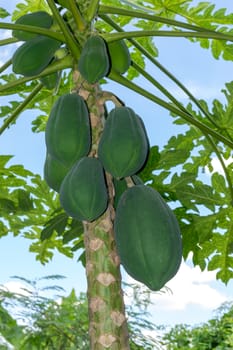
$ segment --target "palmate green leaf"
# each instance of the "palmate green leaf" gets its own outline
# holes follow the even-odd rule
[[[54,249],[56,249],[62,254],[72,259],[73,255],[73,254],[70,248],[64,245],[61,238],[58,239],[54,233],[49,239],[48,239],[41,241],[40,238],[40,234],[41,230],[35,227],[34,227],[32,232],[31,232],[27,235],[25,235],[26,238],[33,239],[33,241],[29,247],[29,251],[35,253],[36,255],[36,260],[40,261],[43,265],[49,262],[52,258],[54,253]]]
[[[227,191],[226,181],[223,175],[220,174],[215,172],[215,173],[212,174],[211,178],[211,182],[212,186],[215,190],[216,192],[220,194],[220,193],[224,194],[228,192]],[[225,198],[225,195],[224,196]]]
[[[12,21],[14,21],[23,15],[29,12],[35,12],[41,10],[50,11],[50,9],[48,5],[45,0],[24,0],[24,2],[17,3],[17,4],[12,16]]]
[[[22,189],[18,189],[17,191],[18,199],[18,206],[19,210],[25,211],[29,211],[33,209],[33,202],[31,196],[29,195],[31,194],[26,191]]]
[[[2,236],[10,233],[16,236],[22,236],[31,240],[30,251],[36,253],[36,259],[44,263],[48,262],[53,256],[55,249],[69,257],[73,257],[72,247],[75,242],[68,245],[64,245],[63,238],[64,233],[74,228],[75,223],[69,219],[60,206],[60,202],[57,194],[53,191],[49,190],[48,185],[43,181],[39,175],[35,175],[26,169],[21,165],[14,165],[8,166],[8,162],[13,157],[9,156],[0,156],[0,183],[1,187],[0,202],[0,235]],[[40,237],[47,239],[42,242]]]
[[[37,85],[37,81],[32,79],[32,81],[27,82],[23,82],[23,83],[16,86],[14,86],[5,90],[0,91],[0,96],[3,96],[15,94],[19,94],[19,95],[23,93],[31,92],[33,88]],[[0,87],[2,87],[2,88],[8,83],[12,83],[18,81],[19,77],[12,73],[8,73],[10,74],[4,74],[0,76]]]
[[[66,244],[70,242],[75,239],[80,238],[80,237],[83,233],[83,226],[82,222],[79,221],[75,219],[73,219],[71,224],[70,229],[65,232],[64,231],[63,238],[63,243]]]
[[[223,25],[232,24],[233,16],[233,14],[226,14],[226,8],[221,8],[217,10],[216,9],[216,5],[210,2],[201,2],[196,6],[194,6],[187,9],[187,13],[186,18],[187,18],[194,23],[205,27],[206,28],[210,28],[215,29],[217,24],[219,25],[221,24]]]
[[[0,107],[0,118],[4,118],[3,123],[5,119],[6,118],[10,117],[15,110],[21,103],[18,101],[9,101],[9,105]]]
[[[63,234],[64,231],[67,224],[68,219],[67,215],[63,212],[55,216],[53,216],[53,218],[46,222],[46,226],[45,227],[41,232],[41,240],[49,239],[55,231],[59,235]]]
[[[210,2],[201,2],[192,6],[191,1],[176,1],[166,0],[162,2],[160,1],[147,1],[143,3],[146,8],[154,9],[155,13],[163,17],[175,19],[177,15],[183,17],[183,19],[189,23],[200,26],[207,29],[216,30],[223,33],[233,34],[231,27],[233,19],[233,14],[226,13],[226,8],[221,8],[217,10],[215,5]],[[214,40],[206,38],[190,38],[188,39],[194,42],[199,42],[202,48],[211,49],[214,58],[218,59],[221,55],[226,60],[233,60],[233,51],[232,44],[222,40]],[[140,1],[135,0],[134,2],[140,4]],[[141,27],[146,30],[147,24],[145,21],[145,28]]]
[[[191,128],[190,129],[183,133],[175,136],[172,136],[164,147],[160,154],[160,160],[158,164],[158,168],[161,169],[169,169],[176,166],[180,164],[185,164],[185,163],[190,156],[192,151],[195,146],[193,140],[197,137],[197,133],[195,129]]]
[[[0,155],[0,173],[3,169],[4,171],[5,166],[13,156],[11,155]]]
[[[164,1],[158,0],[147,0],[142,2],[141,0],[134,0],[130,1],[132,4],[136,4],[140,7],[137,9],[147,11],[150,13],[158,14],[164,17],[170,18],[174,18],[177,12],[178,13],[179,13],[181,9],[186,8],[190,2],[192,0],[178,0],[174,2],[173,0],[162,0]]]
[[[205,248],[203,248],[204,243],[210,239],[216,226],[217,214],[202,216],[195,214],[189,214],[183,209],[180,208],[175,210],[175,213],[180,222],[180,227],[182,235],[183,249],[183,255],[185,259],[186,259],[191,251],[193,255],[192,259],[194,264],[195,265],[199,265],[202,270],[204,270],[207,264],[207,257],[213,253],[213,248],[205,246]]]
[[[226,14],[226,8],[221,8],[215,11],[215,5],[209,2],[200,2],[199,4],[193,7],[186,7],[177,12],[186,19],[190,23],[209,29],[218,31],[223,33],[232,34],[232,30],[231,27],[233,19],[233,14]],[[210,39],[194,38],[193,41],[199,42],[202,48],[211,49],[214,58],[219,59],[221,55],[225,60],[233,60],[233,45],[223,40],[214,40]]]
[[[216,194],[213,193],[213,190],[211,186],[203,184],[197,185],[199,184],[194,184],[194,186],[190,185],[186,185],[188,186],[182,188],[182,187],[177,188],[176,192],[179,200],[186,208],[188,208],[199,211],[197,206],[199,205],[203,205],[203,202],[205,207],[213,211],[215,210],[216,205],[222,205],[226,202],[221,197]]]
[[[152,146],[150,149],[147,161],[144,167],[140,172],[138,175],[139,175],[143,182],[149,181],[151,180],[153,176],[152,173],[156,168],[160,158],[159,147],[157,146]]]
[[[10,15],[8,11],[1,7],[0,8],[0,18],[5,18],[9,16]]]
[[[207,248],[210,243],[215,250],[215,254],[210,258],[208,265],[208,270],[218,270],[216,277],[226,283],[233,278],[233,257],[232,253],[233,235],[233,226],[231,223],[231,229],[227,233],[223,234],[218,233],[214,234],[210,242],[206,242],[205,244]]]

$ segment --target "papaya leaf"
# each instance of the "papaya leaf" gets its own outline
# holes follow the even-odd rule
[[[159,161],[160,157],[159,150],[158,146],[152,146],[150,149],[147,161],[143,169],[139,172],[139,176],[142,180],[143,182],[148,181],[152,178],[152,171],[157,168],[156,167]]]
[[[10,15],[8,11],[1,7],[0,8],[0,18],[5,18],[9,16]]]
[[[35,12],[39,10],[43,10],[48,11],[49,9],[49,8],[45,0],[24,0],[24,2],[17,3],[17,4],[12,16],[12,21],[14,21],[23,15],[28,13],[29,12]]]
[[[206,242],[207,246],[211,244],[215,249],[215,254],[211,257],[209,262],[208,265],[208,270],[218,270],[216,277],[226,283],[231,279],[233,278],[233,272],[232,268],[233,264],[233,257],[231,253],[229,255],[229,246],[231,249],[233,240],[232,235],[233,230],[232,232],[233,227],[231,227],[231,231],[223,235],[223,234],[218,233],[214,234],[212,239],[210,242]]]
[[[53,253],[55,248],[56,249],[62,254],[63,254],[68,257],[71,258],[73,257],[73,253],[71,251],[69,247],[65,247],[61,239],[57,239],[55,235],[51,235],[50,239],[46,239],[42,241],[40,239],[40,229],[33,228],[33,235],[37,235],[38,241],[35,236],[29,248],[29,251],[35,253],[36,255],[36,260],[40,261],[43,265],[49,262],[52,258],[54,253]],[[27,238],[30,238],[31,234],[30,236],[27,236]]]
[[[86,258],[85,251],[83,251],[80,255],[78,259],[78,262],[81,262],[84,267],[86,266]]]
[[[72,251],[75,251],[81,249],[79,248],[84,248],[84,242],[83,237],[81,237],[76,244],[72,247]]]
[[[224,176],[216,172],[212,174],[211,179],[212,188],[214,188],[217,193],[220,194],[220,193],[225,194],[227,191],[226,182]]]
[[[0,212],[4,212],[10,214],[15,213],[16,211],[16,205],[14,201],[7,198],[0,198]]]
[[[26,211],[26,212],[31,210],[35,207],[33,207],[33,202],[31,196],[29,195],[31,194],[26,191],[22,189],[18,189],[17,191],[18,199],[18,209],[23,210],[21,211]]]
[[[0,173],[1,171],[1,170],[5,168],[5,166],[13,156],[11,155],[0,155]]]
[[[41,240],[49,239],[52,235],[55,230],[59,236],[60,235],[63,233],[63,232],[66,226],[68,218],[66,214],[64,213],[62,213],[57,215],[51,219],[46,223],[46,227],[41,231]]]
[[[73,219],[72,221],[71,228],[65,232],[64,231],[63,238],[63,243],[66,244],[75,239],[80,237],[83,233],[83,226],[82,222],[81,222],[77,220]]]

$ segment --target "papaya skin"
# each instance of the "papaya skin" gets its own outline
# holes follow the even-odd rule
[[[60,190],[60,199],[61,205],[67,213],[70,216],[79,220],[91,222],[97,219],[100,215],[104,213],[107,208],[108,202],[108,196],[103,167],[97,158],[87,157],[83,157],[74,165],[63,180]]]
[[[181,263],[182,257],[182,244],[179,226],[176,218],[173,212],[157,191],[148,186],[142,185],[137,185],[126,190],[121,197],[117,206],[114,227],[117,249],[120,256],[122,265],[131,277],[141,282],[154,291],[160,290],[177,272]]]
[[[43,11],[38,11],[32,13],[26,14],[17,19],[15,23],[20,24],[34,26],[43,28],[48,29],[52,26],[53,22],[53,18],[47,12]],[[34,33],[27,32],[20,30],[13,30],[12,32],[12,36],[22,41],[26,41],[38,36],[38,34]]]
[[[28,41],[27,41],[16,50],[12,58],[12,69],[14,73],[24,75],[22,76],[29,77],[34,76],[40,74],[49,64],[52,60],[57,49],[60,47],[61,43],[54,39],[48,37],[42,36],[38,36]]]
[[[115,41],[108,43],[108,48],[111,64],[111,68],[120,74],[124,74],[129,68],[131,63],[131,59],[129,50],[127,46],[124,41],[125,40],[117,40],[119,41]]]
[[[46,182],[50,188],[57,192],[59,192],[61,184],[64,178],[69,170],[70,169],[56,159],[52,157],[48,152],[46,156],[44,167],[44,178]]]
[[[83,77],[88,83],[93,84],[97,83],[101,79],[105,77],[108,73],[110,69],[110,61],[105,40],[101,36],[93,35],[88,38],[82,50],[78,63],[78,69]]]
[[[107,117],[102,135],[101,136],[98,148],[98,156],[102,163],[106,171],[116,178],[118,179],[136,174],[144,165],[148,155],[149,149],[148,138],[145,131],[142,120],[134,112],[130,107],[116,107],[111,111]]]
[[[59,97],[53,106],[46,126],[45,135],[45,139],[47,150],[51,155],[66,166],[70,168],[75,162],[89,153],[91,145],[91,134],[89,114],[85,101],[82,97],[75,93],[69,93]]]

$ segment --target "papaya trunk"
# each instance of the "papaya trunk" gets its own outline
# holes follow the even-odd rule
[[[109,200],[108,210],[97,220],[90,223],[84,221],[84,238],[86,257],[86,271],[88,290],[89,326],[90,350],[102,350],[106,349],[117,350],[129,350],[129,340],[123,295],[121,284],[120,260],[116,250],[113,228],[113,221],[115,214],[113,207],[113,198],[114,194],[112,178],[106,173],[106,180],[108,188]],[[77,71],[73,74],[77,91],[86,101],[89,108],[92,128],[92,145],[91,156],[96,156],[96,151],[103,128],[105,112],[102,92],[98,84],[94,85],[90,85],[84,82]]]
[[[125,314],[123,296],[121,285],[121,276],[119,266],[119,258],[116,251],[114,240],[110,207],[102,218],[95,222],[88,224],[84,224],[85,228],[86,269],[88,285],[89,321],[90,350],[97,350],[108,349],[117,350],[129,350],[129,344],[127,324]]]

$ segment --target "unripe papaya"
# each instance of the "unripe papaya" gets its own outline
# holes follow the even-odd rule
[[[108,202],[108,196],[103,168],[100,162],[97,158],[83,157],[74,165],[63,180],[60,190],[60,202],[66,213],[72,217],[82,221],[92,221],[96,219],[106,210]]]
[[[97,35],[92,35],[86,41],[82,50],[78,63],[78,69],[85,80],[91,84],[95,83],[101,79],[106,76],[109,71],[110,67],[110,61],[105,40],[101,37]]]
[[[16,50],[12,58],[12,66],[13,72],[17,74],[21,74],[28,77],[36,75],[42,72],[49,64],[53,58],[55,51],[60,47],[61,43],[54,39],[48,37],[42,36],[38,36],[28,41],[27,41]]]
[[[152,290],[159,290],[178,272],[182,257],[182,245],[179,227],[177,220],[173,212],[157,191],[150,187],[143,185],[137,185],[126,190],[121,197],[117,206],[114,227],[117,249],[123,266],[130,276],[146,285]]]
[[[113,178],[114,192],[114,208],[116,209],[118,202],[121,196],[127,189],[128,188],[127,183],[125,178],[119,180],[115,178]],[[142,185],[143,183],[139,176],[135,175],[133,175],[132,177],[131,175],[131,180],[134,184],[135,185]]]
[[[45,135],[45,139],[48,153],[61,162],[66,166],[70,167],[80,158],[88,154],[91,146],[91,134],[89,114],[87,106],[83,98],[74,92],[70,94],[66,94],[58,98],[53,106],[46,126]]]
[[[125,107],[115,107],[109,114],[106,120],[103,132],[101,136],[98,148],[98,156],[102,163],[106,171],[113,175],[114,177],[119,178],[130,176],[138,172],[144,164],[147,158],[149,147],[148,140],[142,120],[134,112],[131,108]]]
[[[53,157],[48,153],[47,152],[44,167],[44,178],[49,187],[57,192],[59,192],[60,187],[63,180],[69,170],[69,168],[55,158]]]
[[[53,22],[53,19],[47,12],[43,11],[39,11],[27,14],[26,14],[17,19],[15,23],[16,24],[28,25],[48,29],[52,26]],[[12,30],[12,35],[16,38],[23,41],[27,41],[39,35],[35,33],[32,33],[20,30]]]
[[[120,74],[124,74],[129,68],[131,63],[131,59],[129,51],[127,46],[124,41],[125,40],[116,40],[118,41],[109,42],[108,45],[108,49],[110,57],[111,65],[111,69],[113,69]]]

